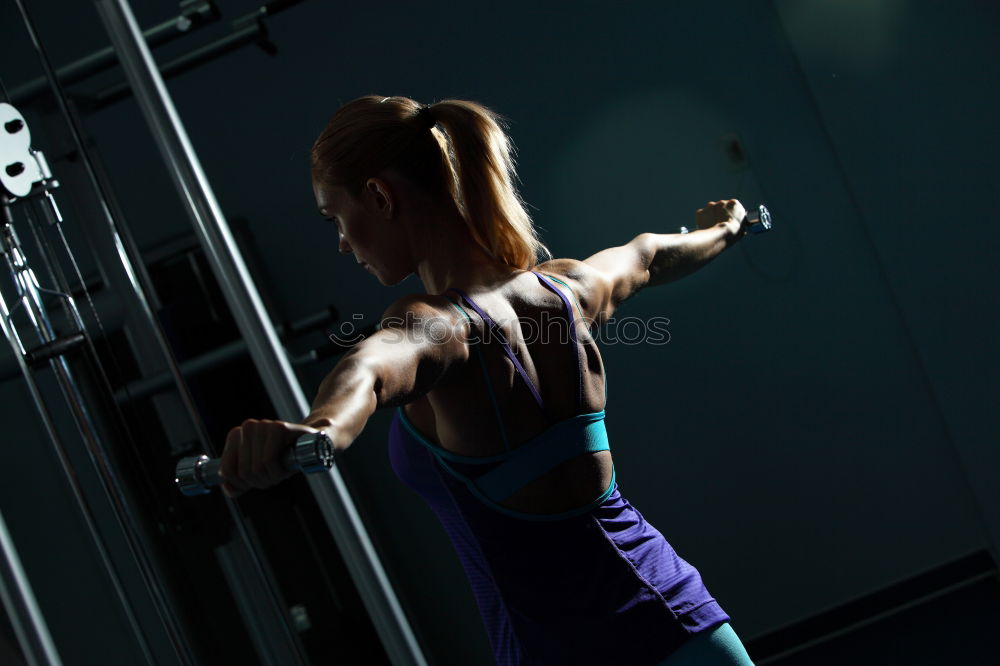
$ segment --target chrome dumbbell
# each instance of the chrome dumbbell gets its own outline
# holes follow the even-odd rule
[[[300,437],[284,456],[283,464],[287,470],[308,473],[322,472],[332,467],[334,460],[334,447],[327,434],[321,431],[314,433],[308,433]],[[190,496],[200,495],[209,493],[211,488],[222,484],[222,480],[218,475],[221,459],[203,455],[183,458],[177,463],[175,483],[183,494]]]
[[[772,218],[770,213],[766,206],[762,204],[754,210],[748,210],[741,224],[746,229],[748,233],[756,234],[768,231],[772,228]],[[688,233],[694,231],[685,226],[678,228],[678,233]]]

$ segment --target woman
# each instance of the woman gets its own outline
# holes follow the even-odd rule
[[[452,99],[425,107],[408,98],[368,96],[350,102],[335,114],[312,148],[313,187],[319,212],[338,227],[340,252],[349,253],[384,285],[394,285],[416,272],[427,292],[398,299],[384,313],[379,331],[350,349],[324,380],[304,424],[251,419],[229,432],[220,468],[229,496],[277,483],[289,474],[279,464],[283,453],[303,432],[326,431],[338,451],[351,446],[376,408],[396,407],[389,438],[391,462],[397,475],[429,503],[456,547],[478,602],[498,664],[751,664],[719,604],[709,594],[698,575],[618,492],[604,422],[606,387],[602,360],[587,324],[602,324],[622,302],[646,286],[661,284],[696,270],[742,237],[743,207],[735,200],[712,202],[697,212],[698,231],[684,235],[641,234],[625,245],[604,250],[583,261],[556,258],[536,264],[539,255],[550,258],[518,196],[509,141],[493,112],[475,103]]]

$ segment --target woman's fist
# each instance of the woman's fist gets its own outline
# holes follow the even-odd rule
[[[705,208],[696,210],[696,221],[699,229],[706,229],[725,222],[735,234],[742,231],[742,223],[747,214],[739,200],[732,199],[709,202]]]
[[[224,482],[222,488],[229,497],[237,497],[251,488],[263,489],[274,485],[294,474],[294,470],[285,469],[284,459],[298,438],[305,434],[319,432],[316,428],[282,421],[261,419],[248,419],[240,425],[230,430],[227,436],[218,473]]]

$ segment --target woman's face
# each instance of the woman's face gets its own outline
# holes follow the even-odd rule
[[[391,234],[392,201],[386,192],[368,182],[360,197],[351,195],[344,187],[323,185],[313,180],[313,187],[316,203],[321,215],[336,225],[339,239],[338,250],[343,253],[352,253],[363,268],[380,279],[383,284],[394,284],[406,276],[395,276],[398,261],[394,260],[390,240],[399,234]]]
[[[338,234],[338,250],[343,253],[353,253],[359,264],[369,266],[374,250],[368,234],[372,226],[364,206],[343,187],[322,186],[314,180],[313,187],[317,206],[321,215],[335,224]]]

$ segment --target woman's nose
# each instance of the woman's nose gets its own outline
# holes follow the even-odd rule
[[[339,251],[342,253],[351,253],[352,249],[349,243],[347,242],[345,237],[342,234],[339,238]]]

